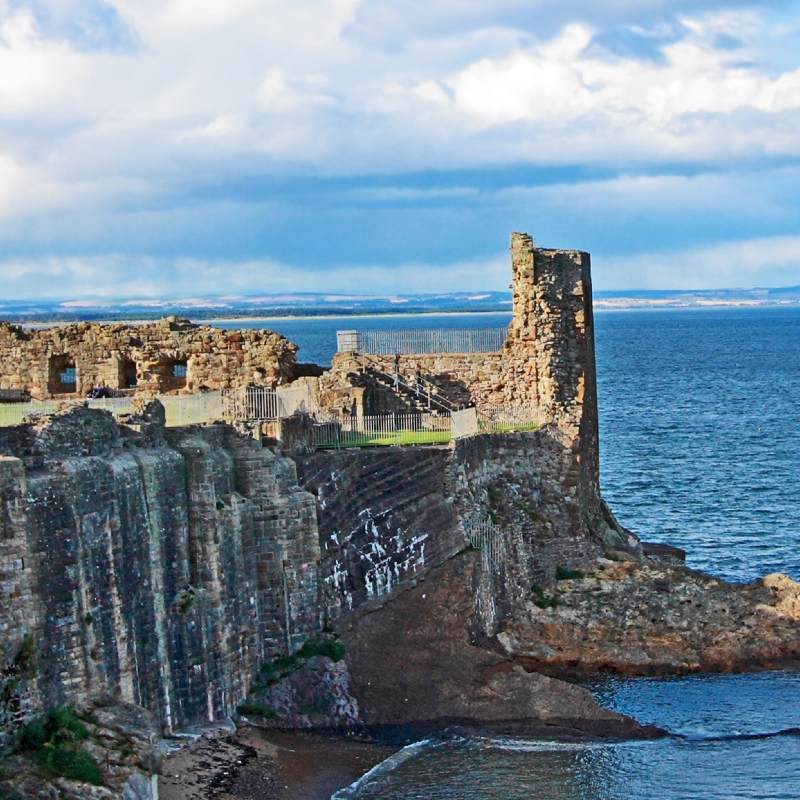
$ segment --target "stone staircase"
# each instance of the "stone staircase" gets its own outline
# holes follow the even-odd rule
[[[396,377],[371,366],[366,368],[364,373],[373,384],[394,394],[412,413],[429,413],[435,416],[443,415],[448,416],[452,411],[457,410],[459,406],[446,397],[433,383],[423,378],[418,387],[406,383],[402,378],[398,381]]]

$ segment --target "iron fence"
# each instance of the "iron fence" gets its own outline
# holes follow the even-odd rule
[[[275,390],[257,387],[242,388],[222,390],[221,399],[224,417],[229,420],[242,421],[260,421],[275,420],[281,417],[278,394]]]
[[[484,566],[494,570],[502,559],[502,552],[501,531],[491,521],[485,520],[466,522],[464,526],[470,546],[481,551],[481,555]]]
[[[51,414],[65,408],[86,405],[90,408],[108,411],[117,417],[134,411],[132,397],[115,398],[67,399],[60,399],[19,403],[0,403],[0,428],[21,424],[25,418],[31,415]],[[170,427],[205,423],[223,419],[223,405],[221,392],[207,392],[207,393],[188,395],[159,395],[155,397],[165,406],[166,424]]]
[[[328,449],[358,447],[447,444],[451,441],[451,418],[425,413],[397,413],[395,414],[343,417],[324,419],[318,418],[311,428],[309,445],[317,449]]]
[[[478,428],[481,433],[504,433],[519,432],[535,430],[544,424],[544,417],[540,409],[532,404],[511,406],[507,405],[482,406],[478,412]]]
[[[436,329],[413,329],[342,331],[337,332],[337,345],[339,352],[354,351],[361,353],[379,355],[497,352],[502,349],[507,337],[507,327],[455,329],[444,328]]]

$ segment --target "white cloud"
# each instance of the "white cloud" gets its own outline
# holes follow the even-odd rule
[[[586,23],[565,24],[550,36],[532,41],[526,30],[507,25],[501,10],[488,18],[482,3],[451,4],[454,17],[474,19],[476,28],[460,36],[407,39],[396,52],[350,37],[353,20],[374,4],[356,0],[306,2],[239,0],[223,3],[178,0],[116,0],[116,11],[138,38],[136,52],[78,51],[61,38],[48,38],[31,12],[0,13],[0,107],[4,117],[25,120],[29,136],[0,128],[0,140],[11,155],[34,154],[53,181],[124,174],[156,183],[177,169],[184,184],[196,174],[231,171],[220,158],[236,153],[249,168],[300,167],[341,174],[519,162],[560,163],[632,160],[637,163],[773,155],[800,156],[800,140],[793,133],[800,120],[800,68],[774,72],[764,62],[762,40],[771,31],[753,12],[698,15],[681,19],[685,36],[662,47],[662,61],[642,60],[586,49],[597,29]],[[714,43],[721,34],[742,38],[742,46],[722,49]],[[625,14],[649,12],[660,4],[629,2]],[[519,12],[525,4],[506,2],[506,12]],[[736,114],[749,114],[746,125]]]
[[[752,61],[752,48],[718,49],[712,44],[718,35],[732,31],[753,35],[753,16],[728,14],[683,21],[691,34],[662,48],[663,61],[646,61],[588,54],[593,30],[582,24],[569,25],[554,39],[527,47],[500,58],[480,60],[443,78],[441,82],[451,93],[426,91],[424,99],[462,117],[463,122],[485,132],[520,122],[515,139],[518,154],[550,160],[586,159],[597,161],[624,156],[635,161],[679,158],[686,160],[727,158],[736,153],[753,154],[765,151],[800,156],[800,139],[773,135],[769,115],[790,111],[796,123],[800,121],[800,68],[775,75]],[[751,116],[746,127],[734,115],[739,111],[763,116]],[[420,97],[419,85],[408,88],[408,98]]]
[[[90,257],[57,257],[0,261],[0,270],[8,296],[27,299],[132,297],[149,298],[219,294],[220,289],[250,293],[255,285],[268,292],[306,292],[323,290],[341,293],[354,293],[369,287],[369,294],[392,293],[400,285],[405,292],[452,291],[455,279],[459,290],[472,290],[489,287],[506,288],[511,278],[506,254],[491,259],[438,264],[412,262],[396,265],[343,265],[330,269],[310,269],[268,260],[227,260],[134,258],[126,255],[109,254]]]
[[[782,4],[676,0],[629,0],[564,4],[555,0],[447,0],[434,4],[420,0],[226,0],[0,0],[0,244],[18,252],[49,252],[54,230],[75,229],[69,253],[107,248],[84,238],[100,227],[95,217],[125,208],[132,228],[161,214],[163,230],[185,208],[230,206],[241,198],[204,197],[208,190],[263,176],[357,176],[523,164],[575,165],[634,172],[698,162],[722,169],[739,162],[800,158],[800,29],[766,10]],[[609,202],[665,214],[666,197],[701,211],[706,202],[731,219],[737,214],[733,196],[713,197],[732,184],[630,176],[608,183],[537,190],[537,199],[570,214]],[[341,190],[352,202],[480,202],[493,192],[469,186],[394,189],[369,184]],[[387,288],[431,279],[428,264],[380,268],[324,273],[325,286],[385,281]],[[43,277],[52,271],[86,292],[77,260],[32,255],[28,265],[0,264],[0,275],[38,263]],[[620,55],[596,39],[608,31],[632,33],[651,42],[649,55]],[[766,188],[748,197],[744,215],[783,213]],[[102,282],[126,284],[142,263],[121,256]],[[462,264],[475,289],[496,286],[501,273],[480,274]],[[154,237],[153,263],[185,274],[179,258],[165,260]],[[201,275],[227,284],[227,269],[201,263]],[[170,289],[155,270],[143,285],[156,292]],[[284,208],[294,201],[280,196],[263,200]],[[489,198],[511,204],[515,189]],[[266,260],[252,263],[279,282]],[[531,197],[520,189],[518,213]],[[333,199],[325,217],[340,213]],[[170,239],[169,253],[180,252],[180,244]]]
[[[645,289],[666,288],[693,289],[775,287],[800,284],[800,236],[776,236],[723,242],[701,247],[620,257],[608,256],[593,258],[594,283],[597,288],[610,289],[637,288]]]

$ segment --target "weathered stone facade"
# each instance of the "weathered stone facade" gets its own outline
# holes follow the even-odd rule
[[[153,413],[119,426],[107,412],[78,409],[0,433],[0,453],[17,452],[21,457],[0,457],[0,607],[4,728],[34,710],[78,702],[100,691],[151,709],[166,729],[228,715],[246,695],[255,672],[263,660],[295,649],[318,629],[316,567],[319,553],[314,499],[297,486],[293,464],[224,425],[164,430]]]
[[[458,441],[454,447],[420,447],[331,451],[295,455],[300,486],[316,496],[320,543],[320,607],[325,619],[333,621],[366,605],[382,604],[399,589],[407,588],[432,568],[468,547],[468,533],[474,524],[491,522],[497,536],[493,564],[479,574],[477,629],[490,636],[518,603],[526,601],[534,584],[552,584],[557,568],[580,569],[593,562],[602,550],[597,531],[598,521],[585,514],[578,464],[569,439],[553,424],[531,433],[481,435]]]
[[[602,516],[600,504],[598,422],[590,257],[586,252],[536,248],[528,234],[513,233],[511,244],[513,314],[504,350],[494,353],[400,355],[399,362],[401,377],[413,385],[417,372],[440,388],[442,395],[458,405],[474,404],[479,409],[496,405],[532,405],[558,429],[561,444],[573,462],[564,486],[580,495],[584,524],[593,529]],[[352,397],[366,413],[375,413],[367,401],[386,394],[376,387],[365,389],[363,376],[373,367],[392,375],[396,357],[341,353],[335,356],[331,370],[319,379],[319,400],[332,408],[346,408]]]
[[[272,387],[293,379],[297,347],[280,335],[264,330],[225,331],[172,317],[144,325],[81,323],[32,331],[0,321],[0,391],[16,390],[28,393],[35,399],[67,395],[85,396],[92,388],[101,386],[117,390],[182,391],[193,392],[250,385]]]
[[[530,235],[515,232],[511,238],[512,284],[512,319],[504,348],[498,353],[434,354],[401,355],[399,359],[400,375],[412,385],[417,371],[441,388],[442,394],[458,404],[473,404],[477,406],[532,404],[576,438],[580,434],[589,472],[597,469],[597,408],[590,256],[586,252],[535,248]],[[341,352],[335,356],[331,370],[320,378],[320,396],[338,401],[347,387],[357,383],[357,375],[375,367],[388,374],[394,374],[395,357]]]

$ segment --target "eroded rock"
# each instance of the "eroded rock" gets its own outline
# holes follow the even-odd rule
[[[555,607],[541,608],[532,599],[496,637],[506,653],[529,667],[558,673],[592,673],[609,671],[627,674],[686,673],[696,671],[734,671],[779,665],[800,657],[800,585],[780,574],[751,584],[732,584],[684,567],[654,563],[617,562],[601,559],[595,573],[579,580],[560,581],[554,591]]]
[[[301,667],[271,686],[256,690],[250,698],[255,710],[262,706],[275,714],[274,723],[283,728],[344,728],[357,725],[361,722],[357,700],[351,694],[349,670],[345,661],[334,662],[331,658],[322,655],[312,657]]]
[[[0,797],[12,800],[129,800],[158,800],[156,775],[160,769],[161,762],[155,751],[160,732],[154,715],[140,706],[117,701],[109,697],[97,697],[81,711],[81,724],[86,728],[87,738],[79,742],[81,749],[93,758],[102,776],[102,784],[98,785],[56,776],[43,769],[35,753],[24,751],[11,754],[4,763],[6,777],[0,780]]]

